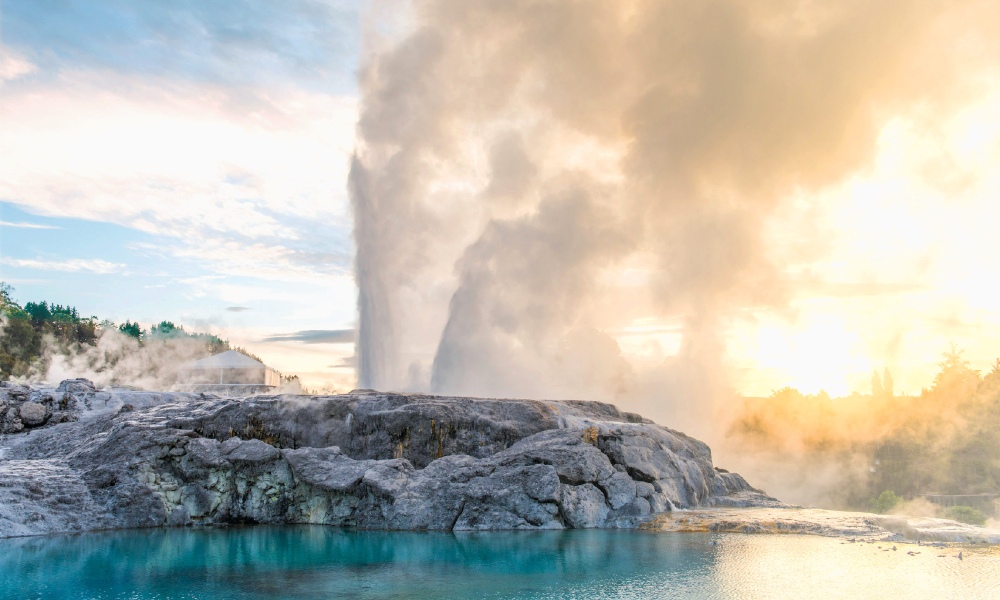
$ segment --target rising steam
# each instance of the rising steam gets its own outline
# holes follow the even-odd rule
[[[107,386],[125,386],[146,390],[170,390],[183,376],[182,370],[185,365],[206,355],[207,351],[204,341],[184,336],[153,339],[141,344],[137,339],[113,329],[99,330],[94,344],[62,345],[49,334],[42,338],[41,355],[31,364],[27,373],[13,379],[18,382],[31,384],[46,383],[53,386],[65,379],[81,377],[91,380],[99,388]]]
[[[970,82],[962,77],[992,52],[983,24],[995,21],[996,6],[977,2],[644,1],[432,0],[417,3],[400,37],[373,50],[361,73],[363,100],[350,185],[355,217],[360,324],[358,370],[359,386],[479,395],[613,399],[700,434],[714,399],[727,396],[724,325],[747,308],[780,307],[786,301],[782,274],[761,231],[792,194],[822,189],[865,167],[874,155],[878,133],[887,118],[921,107],[947,108]],[[649,320],[674,324],[683,336],[677,354],[640,365],[622,354],[616,333]]]

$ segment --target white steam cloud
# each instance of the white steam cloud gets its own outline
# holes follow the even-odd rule
[[[71,345],[61,344],[50,335],[43,337],[41,356],[32,364],[28,374],[16,379],[24,383],[46,383],[53,386],[66,379],[83,377],[92,381],[100,388],[107,386],[124,386],[145,390],[169,390],[186,377],[182,369],[192,361],[203,358],[209,353],[203,340],[184,336],[152,338],[143,343],[114,329],[99,330],[93,346],[87,344]]]
[[[361,73],[363,96],[350,184],[355,218],[359,294],[358,386],[492,396],[567,397],[614,400],[702,436],[716,399],[728,394],[722,325],[744,310],[785,304],[781,272],[768,252],[764,223],[792,194],[822,189],[865,167],[875,153],[877,136],[886,119],[922,106],[945,110],[972,84],[968,77],[997,49],[984,24],[996,21],[997,6],[979,2],[644,1],[434,0],[417,3],[399,38],[375,45]],[[680,326],[679,352],[652,364],[638,364],[624,356],[613,333],[649,320]]]

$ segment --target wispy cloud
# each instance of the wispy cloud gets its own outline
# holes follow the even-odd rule
[[[23,222],[9,222],[0,220],[0,227],[26,228],[27,229],[43,229],[47,230],[62,229],[57,226]]]
[[[224,309],[228,312],[235,312],[237,313],[252,310],[251,307],[241,306],[229,306]]]
[[[103,72],[67,72],[57,87],[38,82],[0,97],[0,112],[20,115],[18,120],[0,125],[0,196],[37,214],[113,223],[165,238],[157,242],[157,251],[203,262],[208,268],[227,274],[246,273],[249,260],[253,275],[268,277],[273,273],[306,277],[350,270],[350,223],[344,187],[356,116],[356,102],[350,98],[311,93],[291,88],[269,90],[269,106],[243,107],[234,105],[220,86],[161,81],[150,83]]]
[[[335,253],[309,252],[292,250],[281,245],[258,244],[241,244],[232,242],[223,244],[206,243],[202,248],[192,245],[170,248],[169,251],[174,257],[192,260],[209,265],[215,272],[233,276],[264,278],[271,281],[312,281],[318,276],[344,275],[349,273],[349,260],[343,256]]]
[[[14,80],[30,74],[37,70],[37,66],[8,47],[0,45],[0,87],[6,82]]]
[[[333,364],[327,365],[327,368],[337,369],[348,368],[354,369],[357,364],[357,360],[355,355],[351,355],[343,358],[338,362]]]
[[[29,259],[16,259],[4,257],[0,257],[0,263],[8,266],[22,268],[42,270],[68,272],[92,272],[98,274],[109,274],[118,272],[125,268],[125,264],[111,262],[99,259],[79,259],[57,260]]]
[[[288,341],[299,342],[309,344],[336,344],[353,343],[355,339],[355,330],[351,329],[342,329],[340,330],[306,330],[288,334],[278,334],[264,339],[263,342],[279,342]]]

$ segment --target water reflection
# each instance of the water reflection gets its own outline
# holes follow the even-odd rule
[[[562,532],[504,532],[459,534],[391,532],[357,532],[309,526],[218,529],[140,531],[0,540],[0,590],[12,597],[95,598],[239,597],[243,598],[398,597],[429,595],[474,597],[534,594],[550,598],[587,590],[614,595],[619,587],[624,595],[635,582],[665,580],[683,584],[692,572],[703,570],[713,561],[713,549],[706,538],[649,533],[588,531]]]
[[[825,598],[969,598],[1000,599],[1000,553],[998,547],[964,548],[941,548],[889,542],[849,543],[844,540],[798,535],[730,535],[719,544],[714,567],[714,580],[726,597],[754,600],[802,597]],[[956,558],[961,550],[964,560]]]
[[[965,598],[997,591],[992,580],[1000,569],[1000,556],[983,554],[940,568],[933,557],[879,556],[835,540],[802,536],[757,536],[614,531],[504,532],[473,534],[362,532],[305,526],[137,531],[0,540],[0,598],[297,598],[508,597],[557,598],[596,597],[621,598],[774,598],[831,597],[825,591],[866,597],[882,583],[909,582],[907,597],[922,597],[924,590],[962,591]],[[829,581],[818,589],[811,582],[821,575]],[[913,589],[913,581],[922,581],[922,588]]]

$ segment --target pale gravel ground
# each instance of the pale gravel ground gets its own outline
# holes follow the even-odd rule
[[[714,532],[790,534],[808,534],[835,537],[858,538],[869,540],[891,537],[898,539],[928,542],[1000,544],[1000,531],[938,518],[895,516],[805,508],[735,508],[681,510],[659,515],[642,528],[661,531]]]

